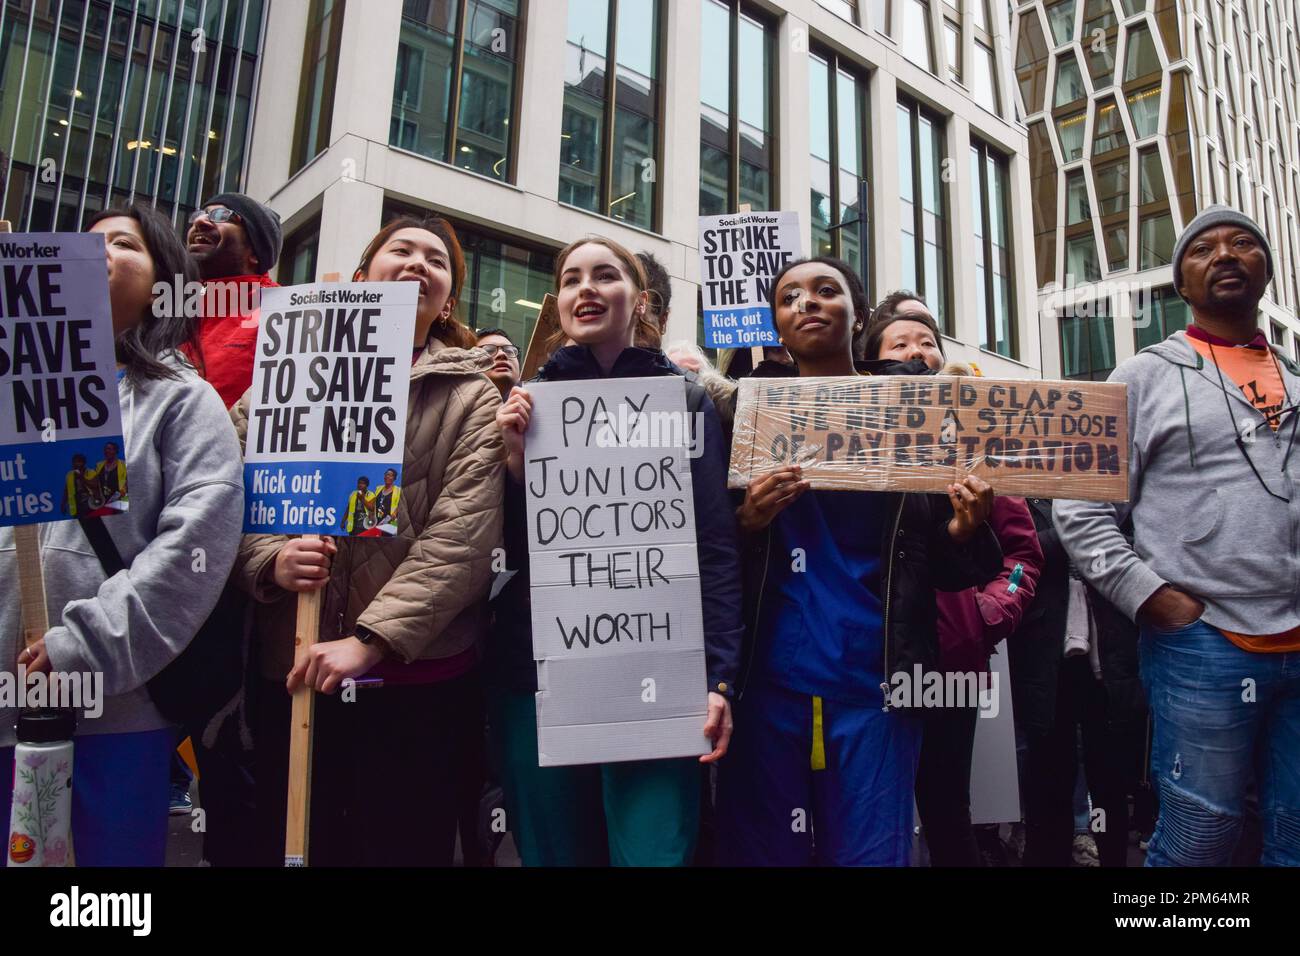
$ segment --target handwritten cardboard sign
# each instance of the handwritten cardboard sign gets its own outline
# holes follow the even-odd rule
[[[971,473],[990,482],[997,494],[1125,502],[1128,497],[1128,445],[1125,384],[1063,381],[1018,381],[948,376],[857,376],[841,378],[744,379],[740,382],[729,478],[730,487],[743,488],[754,478],[798,463],[815,489],[941,491],[951,482]]]
[[[534,401],[525,453],[533,644],[538,670],[537,714],[539,765],[548,766],[678,757],[708,753],[710,747],[703,733],[708,693],[689,457],[690,433],[682,379],[675,377],[533,384],[528,387]]]

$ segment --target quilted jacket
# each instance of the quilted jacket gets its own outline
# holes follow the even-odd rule
[[[501,544],[505,450],[494,416],[501,401],[496,387],[481,373],[492,364],[483,351],[448,348],[434,338],[412,368],[404,456],[402,502],[396,536],[364,539],[336,537],[337,552],[322,600],[321,641],[352,635],[358,623],[373,632],[395,661],[449,658],[475,645],[486,629],[486,603],[493,553]],[[234,581],[263,605],[256,625],[263,677],[282,680],[292,667],[297,595],[282,589],[272,580],[273,558],[287,538],[279,535],[244,535],[235,564]],[[248,393],[230,411],[242,446],[247,432]]]

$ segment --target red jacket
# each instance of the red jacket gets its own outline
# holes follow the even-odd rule
[[[202,377],[215,388],[228,408],[233,406],[251,386],[252,382],[259,317],[257,308],[247,312],[240,308],[241,298],[251,293],[260,294],[260,289],[279,286],[265,274],[260,276],[236,276],[205,282],[204,312],[197,331],[198,349],[188,344],[181,349]]]
[[[1044,558],[1031,514],[1023,497],[995,497],[989,521],[1003,552],[1003,568],[1000,574],[983,586],[958,592],[937,592],[939,651],[939,664],[942,671],[979,672],[987,669],[989,656],[997,644],[1015,631],[1032,600]],[[1023,568],[1014,593],[1009,592],[1010,580],[1018,564]]]

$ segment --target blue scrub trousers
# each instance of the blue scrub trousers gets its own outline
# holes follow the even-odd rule
[[[850,866],[908,866],[913,839],[913,794],[922,734],[921,719],[896,710],[884,711],[877,705],[852,705],[799,693],[767,683],[755,683],[735,706],[735,730],[727,756],[719,763],[717,806],[718,861],[725,866],[805,866],[811,864]]]

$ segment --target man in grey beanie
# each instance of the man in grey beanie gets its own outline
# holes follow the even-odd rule
[[[1053,522],[1072,562],[1098,591],[1141,625],[1140,668],[1154,720],[1150,770],[1160,797],[1160,815],[1148,849],[1147,865],[1227,865],[1241,832],[1247,788],[1253,778],[1258,788],[1264,865],[1300,865],[1300,667],[1300,549],[1300,454],[1293,454],[1300,404],[1300,369],[1259,332],[1259,303],[1274,271],[1271,249],[1258,224],[1235,210],[1212,205],[1190,223],[1174,249],[1173,271],[1177,292],[1190,305],[1194,323],[1120,364],[1109,380],[1126,383],[1130,455],[1128,503],[1056,501]],[[1133,543],[1128,544],[1119,526],[1131,516]]]

